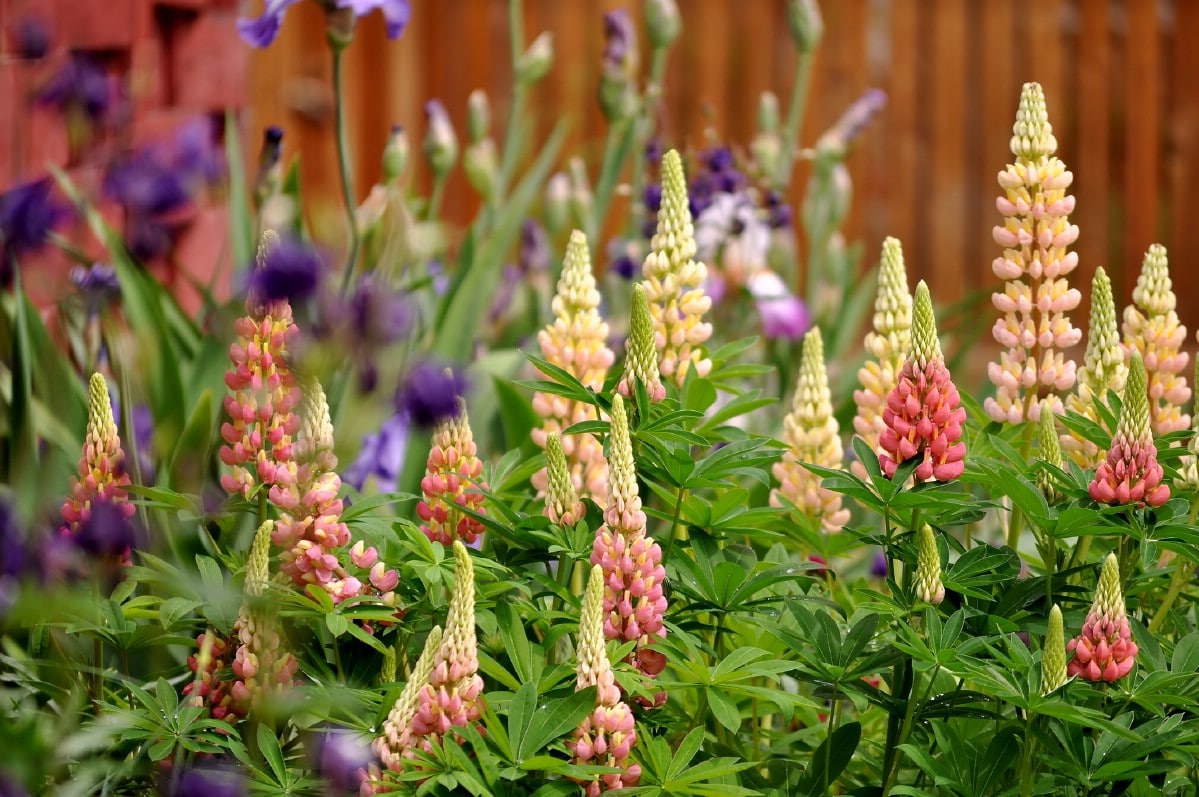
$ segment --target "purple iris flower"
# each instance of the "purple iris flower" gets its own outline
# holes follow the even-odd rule
[[[208,184],[217,184],[225,177],[226,165],[223,152],[217,144],[216,121],[213,117],[200,116],[182,125],[176,133],[174,160],[176,169],[194,178]]]
[[[12,26],[10,33],[15,52],[20,58],[28,60],[39,60],[48,54],[52,46],[52,38],[50,29],[43,20],[35,16],[25,15]]]
[[[38,104],[57,108],[62,112],[80,112],[95,124],[104,118],[116,98],[113,82],[102,66],[90,56],[73,52],[70,57],[39,92],[34,96]]]
[[[102,263],[94,263],[91,267],[77,266],[73,267],[69,274],[70,281],[78,289],[87,309],[88,317],[94,316],[112,300],[120,295],[120,284],[114,268],[110,265]]]
[[[412,309],[406,297],[374,279],[371,275],[365,275],[359,280],[353,293],[344,306],[344,323],[348,333],[348,345],[353,347],[360,389],[365,393],[373,392],[377,384],[378,370],[375,360],[379,348],[401,339],[411,327]]]
[[[400,471],[405,458],[409,434],[409,423],[404,416],[397,414],[388,419],[381,427],[378,433],[365,437],[358,457],[342,475],[344,481],[361,492],[371,476],[375,476],[377,488],[384,493],[395,492]]]
[[[407,375],[397,393],[396,400],[396,411],[405,415],[417,426],[431,428],[444,419],[456,416],[459,410],[458,403],[466,389],[466,381],[463,375],[434,362],[426,361],[415,366]]]
[[[357,19],[379,9],[383,13],[389,38],[394,40],[400,36],[407,25],[411,15],[411,0],[322,0],[327,8],[351,10]],[[263,14],[256,19],[240,18],[237,22],[238,32],[247,44],[261,48],[269,46],[277,36],[283,17],[287,9],[300,0],[265,0]]]
[[[133,216],[161,216],[175,211],[189,204],[190,197],[187,187],[178,170],[174,169],[162,152],[157,150],[145,150],[128,156],[112,165],[109,169],[104,181],[103,190],[106,195],[120,204]]]
[[[259,301],[275,301],[285,299],[294,304],[305,301],[315,295],[325,271],[325,264],[317,251],[303,242],[290,237],[281,239],[279,243],[270,249],[261,265],[249,275],[248,291]]]
[[[52,197],[52,184],[48,178],[37,181],[26,183],[0,195],[0,273],[3,277],[2,284],[7,284],[10,269],[14,260],[21,255],[37,250],[46,242],[52,229],[69,215],[69,210]]]

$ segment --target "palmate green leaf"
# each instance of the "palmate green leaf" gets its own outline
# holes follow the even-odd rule
[[[943,575],[943,582],[946,588],[966,595],[977,597],[988,597],[995,584],[1015,577],[1020,567],[1020,560],[1015,551],[1005,546],[1001,548],[981,545],[968,551],[952,564]]]

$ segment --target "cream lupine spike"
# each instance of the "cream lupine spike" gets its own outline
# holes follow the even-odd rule
[[[701,320],[711,307],[711,299],[703,291],[708,270],[704,264],[695,260],[696,244],[681,157],[675,149],[664,154],[662,162],[662,198],[657,220],[657,230],[651,241],[651,250],[643,264],[643,282],[653,319],[661,375],[682,386],[689,370],[694,369],[699,376],[707,376],[712,362],[704,356],[702,347],[712,333],[712,325]]]
[[[608,370],[614,361],[614,353],[607,347],[608,327],[599,314],[600,297],[593,274],[586,236],[577,229],[570,236],[555,297],[552,301],[554,320],[537,335],[544,359],[564,369],[586,386],[598,391],[602,389]],[[564,437],[562,441],[576,490],[582,495],[602,504],[606,498],[607,468],[601,444],[593,434],[584,433]],[[597,419],[596,408],[589,403],[572,401],[560,396],[539,392],[534,394],[533,407],[542,419],[542,426],[531,433],[537,445],[544,448],[547,434],[560,433],[574,424]],[[547,474],[542,470],[533,475],[532,484],[542,493],[547,487]]]
[[[585,507],[578,495],[571,480],[568,465],[559,435],[551,432],[546,439],[545,453],[548,478],[544,513],[552,522],[565,526],[574,525],[585,513]]]
[[[1041,695],[1045,696],[1055,691],[1068,681],[1063,619],[1059,606],[1054,603],[1049,615],[1042,659]]]
[[[1056,428],[1056,417],[1048,406],[1048,402],[1044,402],[1038,424],[1038,458],[1042,461],[1059,468],[1063,466],[1063,458],[1058,434]],[[1049,503],[1056,503],[1061,497],[1053,481],[1045,471],[1037,471],[1037,485]]]
[[[634,283],[630,317],[630,328],[627,344],[625,371],[617,387],[618,392],[627,399],[635,396],[635,384],[639,381],[644,385],[649,398],[653,402],[661,401],[665,396],[665,388],[660,380],[657,351],[655,344],[654,324],[644,286]]]
[[[889,236],[883,244],[872,330],[866,334],[864,346],[870,357],[860,369],[858,375],[862,389],[853,391],[858,412],[854,419],[854,430],[872,450],[881,455],[878,442],[884,426],[882,416],[887,397],[896,384],[911,344],[912,303],[900,240]],[[865,469],[860,462],[854,461],[852,468],[859,476],[865,476]]]
[[[71,492],[62,505],[61,513],[69,533],[74,534],[89,517],[93,503],[97,501],[107,501],[127,518],[131,518],[137,508],[128,500],[127,488],[131,481],[124,468],[124,455],[114,418],[106,380],[102,374],[94,372],[89,382],[88,418],[84,443],[78,465],[78,476],[73,482]]]
[[[1181,489],[1192,491],[1199,491],[1199,412],[1193,414],[1192,435],[1187,445],[1189,453],[1184,459],[1180,467],[1180,485]],[[1199,358],[1196,358],[1195,375],[1195,384],[1199,386]]]
[[[629,753],[636,741],[634,718],[628,705],[622,700],[607,653],[603,622],[604,573],[600,565],[594,565],[589,578],[581,612],[577,650],[577,690],[593,686],[597,688],[595,708],[575,730],[571,746],[575,764],[593,764],[615,768],[618,772],[603,775],[584,783],[584,794],[594,797],[605,791],[635,786],[639,782],[640,766],[628,760]]]
[[[1169,274],[1166,248],[1157,243],[1148,248],[1133,294],[1133,303],[1125,308],[1123,330],[1126,362],[1134,351],[1139,352],[1144,362],[1149,380],[1151,422],[1154,433],[1159,435],[1188,428],[1191,418],[1182,412],[1182,407],[1190,398],[1191,392],[1183,374],[1189,355],[1180,349],[1186,337],[1186,328],[1179,321],[1176,311],[1176,299]]]
[[[927,524],[923,524],[918,532],[917,539],[917,565],[914,578],[915,595],[918,599],[934,605],[939,604],[944,600],[945,592],[941,576],[942,571],[940,557],[932,528]]]
[[[1060,397],[1075,385],[1075,364],[1062,353],[1080,340],[1081,332],[1073,327],[1066,314],[1077,307],[1082,297],[1078,290],[1069,287],[1066,277],[1077,265],[1078,255],[1065,249],[1077,240],[1078,227],[1069,223],[1068,215],[1074,210],[1075,198],[1066,194],[1073,178],[1060,159],[1053,156],[1057,146],[1048,117],[1040,84],[1025,83],[1010,144],[1016,162],[998,174],[998,181],[1005,194],[997,199],[997,208],[1004,217],[1004,225],[994,227],[993,238],[1005,251],[993,263],[994,274],[1007,282],[1004,292],[992,294],[993,304],[1003,315],[993,326],[994,339],[1004,347],[999,362],[989,364],[988,375],[997,388],[995,397],[986,399],[985,408],[992,420],[1015,423],[1039,417],[1041,397],[1049,399],[1055,414],[1063,408]]]
[[[771,492],[770,501],[772,506],[794,505],[807,516],[821,523],[827,532],[838,532],[849,519],[850,511],[843,507],[840,494],[822,487],[820,478],[800,463],[810,463],[829,468],[841,468],[843,463],[843,450],[837,422],[832,411],[830,390],[819,328],[813,327],[804,337],[799,374],[791,412],[784,419],[784,441],[789,445],[781,460],[773,465],[772,472],[781,485]]]
[[[427,638],[423,649],[404,688],[391,709],[382,727],[381,735],[372,742],[372,748],[384,769],[395,772],[400,770],[404,757],[404,753],[412,744],[410,727],[417,710],[419,694],[428,682],[433,669],[435,656],[441,646],[443,634],[440,626],[435,626]],[[377,779],[379,772],[371,771],[371,780]],[[374,794],[366,789],[368,784],[364,783],[364,794]]]
[[[1066,398],[1066,410],[1082,415],[1093,421],[1100,422],[1097,405],[1101,403],[1107,408],[1107,391],[1111,390],[1119,394],[1124,390],[1128,371],[1117,325],[1115,305],[1110,280],[1102,267],[1098,267],[1092,282],[1091,307],[1087,346],[1083,366],[1078,370],[1076,390]],[[1080,468],[1095,468],[1107,453],[1088,440],[1068,430],[1060,436],[1061,447]]]

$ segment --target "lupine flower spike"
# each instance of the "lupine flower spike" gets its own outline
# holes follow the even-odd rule
[[[266,701],[277,698],[295,683],[299,663],[286,649],[279,628],[274,607],[261,605],[270,583],[269,561],[273,521],[264,521],[255,536],[247,562],[244,591],[245,599],[234,627],[234,635],[239,644],[231,668],[236,679],[231,688],[231,697],[246,711],[260,709]]]
[[[1042,671],[1041,694],[1046,696],[1062,686],[1068,681],[1064,635],[1063,619],[1059,607],[1055,604],[1050,610],[1042,659]]]
[[[538,333],[538,339],[543,357],[552,364],[561,367],[586,386],[598,391],[602,389],[608,370],[614,361],[614,353],[607,347],[608,327],[598,312],[600,297],[593,274],[586,236],[576,229],[571,235],[552,307],[555,317],[552,323]],[[575,488],[581,495],[602,504],[606,498],[607,468],[601,444],[593,434],[585,433],[564,437],[561,442],[568,461]],[[597,419],[596,408],[590,403],[572,401],[560,396],[539,392],[533,398],[533,408],[542,419],[542,427],[532,431],[533,440],[544,449],[549,433],[561,433],[573,424]],[[547,474],[540,470],[532,479],[535,487],[543,493],[547,486]]]
[[[441,422],[434,431],[432,448],[427,460],[427,473],[420,484],[425,498],[417,505],[417,513],[423,522],[421,528],[428,538],[447,546],[460,539],[472,545],[486,529],[481,522],[461,511],[460,507],[466,507],[477,513],[483,513],[484,495],[477,489],[487,489],[486,483],[481,481],[482,463],[477,456],[477,452],[464,401],[459,400],[459,411],[456,417]]]
[[[1075,654],[1067,669],[1067,675],[1111,683],[1127,675],[1132,669],[1138,649],[1132,638],[1121,586],[1118,560],[1113,552],[1104,561],[1093,604],[1086,618],[1080,635],[1068,644],[1067,649]]]
[[[927,287],[922,280],[916,288],[913,312],[912,345],[895,387],[889,395],[883,413],[884,428],[879,441],[881,450],[880,465],[888,478],[892,478],[900,464],[913,457],[921,460],[914,473],[917,481],[958,479],[964,469],[965,445],[961,440],[966,415],[940,347],[930,295]]]
[[[229,641],[218,636],[211,628],[197,637],[197,653],[187,658],[189,669],[196,675],[195,679],[184,686],[182,692],[187,699],[187,704],[198,707],[206,707],[213,718],[220,720],[227,719],[231,722],[246,715],[245,707],[233,698],[231,691],[235,681],[230,672],[230,667],[233,650]]]
[[[866,334],[864,346],[870,357],[858,372],[861,389],[853,392],[858,412],[854,419],[854,430],[877,455],[882,453],[878,443],[885,426],[882,415],[889,394],[896,385],[911,344],[912,304],[900,240],[889,236],[883,243],[872,331]],[[860,476],[865,476],[865,468],[855,461],[853,469]]]
[[[708,269],[703,263],[694,260],[696,245],[681,157],[676,150],[669,150],[662,159],[662,198],[658,214],[656,234],[651,238],[651,250],[643,264],[643,282],[654,323],[661,376],[673,379],[681,387],[689,370],[694,369],[699,376],[706,376],[711,368],[711,361],[703,356],[703,345],[711,335],[713,326],[700,320],[711,307],[711,299],[703,291]]]
[[[602,566],[605,577],[604,609],[605,613],[604,633],[607,639],[638,642],[632,655],[634,664],[645,674],[655,677],[665,666],[665,657],[646,646],[667,634],[662,618],[668,605],[663,590],[665,571],[661,561],[662,553],[658,544],[646,534],[646,516],[639,497],[627,418],[622,397],[615,395],[611,409],[610,457],[609,462],[610,486],[604,524],[597,531],[590,562]]]
[[[588,582],[581,613],[577,651],[577,689],[596,686],[596,707],[575,730],[571,746],[575,764],[593,764],[616,768],[618,772],[603,775],[585,784],[584,793],[589,797],[596,797],[603,792],[638,785],[641,766],[629,762],[629,753],[636,742],[634,719],[629,706],[622,701],[607,654],[603,624],[605,580],[603,569],[598,565],[594,565]]]
[[[420,690],[417,697],[417,708],[410,724],[413,743],[428,753],[434,741],[440,741],[452,728],[465,726],[478,720],[483,687],[483,680],[478,674],[478,663],[475,618],[475,590],[473,565],[468,549],[459,541],[454,541],[453,548],[456,565],[456,581],[447,617],[445,634],[435,656],[428,681]]]
[[[1107,408],[1107,393],[1110,389],[1118,395],[1124,390],[1128,371],[1117,325],[1116,313],[1110,280],[1102,267],[1098,267],[1092,282],[1091,309],[1087,346],[1083,366],[1078,370],[1076,390],[1066,399],[1066,409],[1098,422],[1101,418],[1096,408],[1101,404]],[[1104,458],[1106,453],[1093,443],[1072,432],[1066,432],[1060,436],[1061,447],[1080,467],[1088,469],[1096,467]]]
[[[810,518],[820,522],[827,532],[838,532],[849,519],[849,509],[843,508],[840,494],[821,487],[821,478],[807,469],[802,463],[810,463],[828,468],[841,468],[843,463],[843,450],[837,423],[832,411],[830,391],[820,330],[815,327],[805,333],[798,379],[791,412],[784,419],[784,439],[788,447],[781,460],[773,465],[772,472],[781,485],[770,493],[771,506],[782,506],[789,502]]]
[[[546,494],[544,514],[551,522],[570,527],[585,515],[585,505],[576,492],[571,479],[560,436],[551,432],[546,439],[545,454],[547,463],[548,485]]]
[[[362,570],[368,583],[350,573],[339,554],[352,542],[348,527],[341,519],[343,503],[339,496],[342,481],[336,470],[338,462],[333,450],[333,431],[326,396],[318,381],[312,380],[306,387],[302,426],[294,446],[294,459],[276,470],[276,483],[270,487],[269,499],[281,512],[271,537],[276,545],[285,549],[282,555],[282,572],[301,588],[313,583],[324,589],[336,603],[370,592],[377,593],[385,604],[394,605],[398,571],[386,568],[374,547],[367,547],[360,541],[351,547],[348,554],[351,565]]]
[[[1199,411],[1192,415],[1193,420],[1192,424],[1193,433],[1187,445],[1189,453],[1183,460],[1180,466],[1179,480],[1181,488],[1194,492],[1199,491]],[[1196,358],[1195,379],[1195,384],[1199,386],[1199,358]]]
[[[1119,423],[1105,461],[1101,463],[1089,488],[1089,495],[1099,503],[1160,506],[1168,500],[1170,493],[1169,486],[1163,482],[1163,468],[1157,461],[1157,453],[1150,425],[1149,400],[1145,368],[1138,353],[1133,352]]]
[[[300,417],[293,411],[301,401],[301,390],[287,360],[289,351],[295,344],[300,332],[293,322],[290,303],[285,299],[263,301],[251,291],[246,300],[246,315],[235,323],[237,339],[230,347],[231,368],[224,379],[230,392],[223,403],[230,420],[222,426],[221,433],[225,443],[220,450],[220,458],[231,470],[220,477],[225,490],[249,498],[259,483],[268,488],[275,483],[277,471],[293,458],[293,437],[300,427]],[[271,248],[279,245],[279,236],[269,229],[264,235],[257,256],[256,267],[263,267]]]
[[[434,667],[434,661],[442,643],[443,633],[440,626],[435,626],[427,638],[423,649],[404,688],[391,709],[382,727],[381,735],[372,742],[372,748],[384,770],[391,772],[400,772],[404,759],[404,753],[413,745],[411,726],[418,707],[418,696],[428,683]],[[375,794],[382,774],[377,767],[372,767],[366,775],[361,791],[363,796]]]
[[[1063,466],[1063,457],[1058,434],[1056,428],[1056,417],[1049,407],[1049,403],[1045,400],[1038,423],[1038,456],[1039,460],[1059,468]],[[1037,479],[1037,485],[1049,503],[1056,503],[1061,497],[1054,483],[1047,472],[1038,470]]]
[[[1151,427],[1155,435],[1159,435],[1188,428],[1191,419],[1182,410],[1182,406],[1189,401],[1191,393],[1184,374],[1189,355],[1180,350],[1186,336],[1186,327],[1180,324],[1175,308],[1177,303],[1169,274],[1166,248],[1155,243],[1147,251],[1137,283],[1133,291],[1133,303],[1125,308],[1123,329],[1125,350],[1129,360],[1135,351],[1142,357],[1148,377]]]
[[[618,392],[626,398],[634,398],[636,381],[643,384],[650,400],[654,402],[661,401],[665,396],[665,388],[660,380],[653,319],[644,286],[640,284],[634,284],[630,320],[630,330],[628,338],[625,371],[617,387]]]
[[[124,468],[124,455],[114,417],[106,380],[102,374],[94,373],[89,382],[88,424],[82,454],[78,463],[78,477],[74,480],[69,497],[64,502],[61,509],[65,534],[76,536],[90,516],[94,502],[108,502],[127,519],[132,517],[137,508],[128,500],[127,488],[131,482]],[[122,558],[128,561],[127,550]]]
[[[1065,250],[1077,240],[1079,229],[1067,218],[1074,208],[1075,197],[1065,194],[1074,177],[1054,154],[1058,146],[1048,119],[1043,91],[1038,83],[1025,83],[1010,144],[1015,161],[997,176],[1004,193],[996,202],[1005,224],[994,227],[993,238],[1005,251],[993,263],[994,274],[1007,282],[1004,292],[992,294],[993,304],[1003,315],[993,326],[994,339],[1004,348],[999,361],[990,365],[987,373],[997,388],[996,397],[986,399],[985,408],[992,420],[1011,423],[1038,419],[1041,398],[1047,398],[1054,413],[1061,413],[1062,403],[1058,396],[1069,391],[1075,383],[1075,364],[1062,353],[1081,339],[1081,331],[1073,327],[1067,314],[1078,306],[1082,294],[1069,286],[1066,277],[1077,266],[1078,254]]]
[[[923,524],[919,530],[917,536],[917,565],[914,578],[915,594],[919,600],[935,605],[939,604],[944,600],[945,592],[941,577],[942,570],[939,552],[931,525]]]

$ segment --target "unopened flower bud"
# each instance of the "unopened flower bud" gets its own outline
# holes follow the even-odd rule
[[[823,34],[823,19],[816,0],[789,0],[787,9],[788,23],[791,35],[798,49],[805,53],[811,52],[818,46]]]
[[[1047,695],[1064,685],[1068,678],[1065,651],[1063,620],[1060,609],[1055,603],[1050,612],[1042,659],[1042,676],[1041,695]]]
[[[556,234],[567,228],[570,222],[570,210],[571,188],[570,178],[563,172],[556,172],[547,182],[544,206],[545,222],[548,229],[551,233]]]
[[[941,577],[941,565],[940,556],[932,528],[927,524],[923,524],[917,535],[918,548],[917,557],[917,566],[915,574],[915,595],[917,599],[935,605],[944,601],[945,591]]]
[[[546,31],[540,34],[530,45],[517,61],[515,69],[518,82],[524,85],[530,85],[537,82],[547,74],[553,63],[553,51],[552,36],[550,32]]]
[[[498,157],[494,141],[489,137],[467,147],[464,154],[463,168],[471,185],[485,200],[489,200],[493,197],[496,178],[498,171]]]
[[[410,149],[406,131],[401,125],[394,125],[383,153],[382,170],[385,183],[390,184],[395,184],[403,174],[406,168]]]
[[[681,32],[681,17],[675,0],[647,0],[644,11],[648,36],[652,49],[663,49],[670,46]]]
[[[472,144],[477,144],[487,137],[490,129],[490,109],[487,94],[483,90],[477,89],[469,95],[467,106],[467,124],[469,140]]]
[[[442,103],[438,100],[431,100],[426,103],[425,110],[428,125],[423,147],[426,158],[434,174],[439,177],[448,173],[453,166],[458,154],[458,141],[451,121]]]

